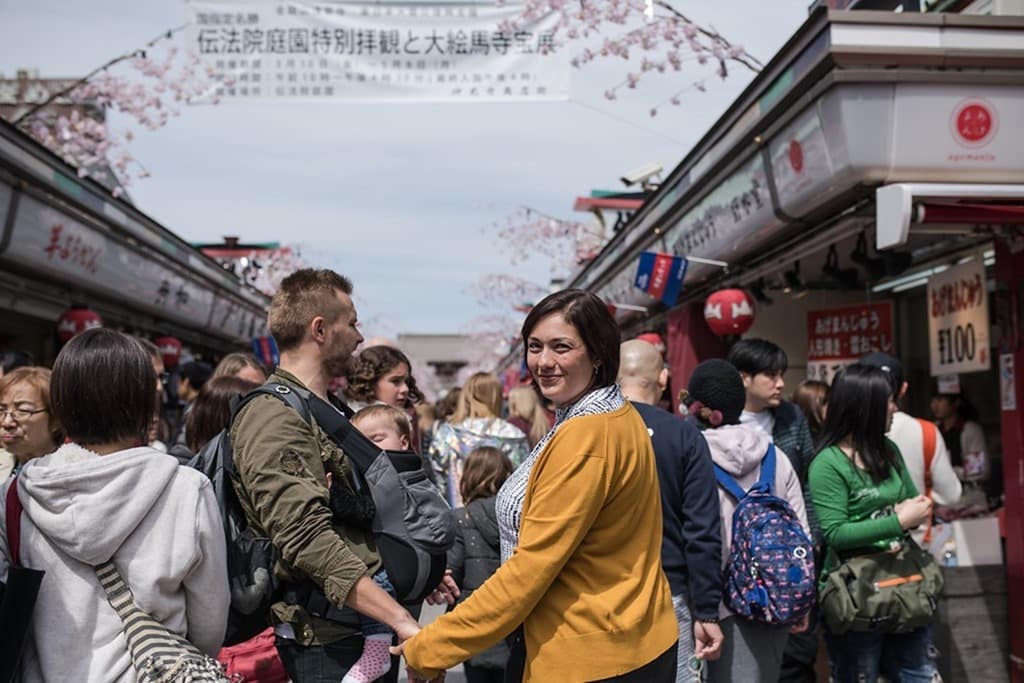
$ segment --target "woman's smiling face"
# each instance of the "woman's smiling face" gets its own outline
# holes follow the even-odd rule
[[[593,361],[575,326],[566,321],[561,312],[554,312],[544,317],[534,326],[527,340],[527,365],[544,396],[560,407],[573,403],[587,391],[593,383],[595,368]]]

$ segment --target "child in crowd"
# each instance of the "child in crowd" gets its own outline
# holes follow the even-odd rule
[[[400,409],[384,404],[373,404],[358,411],[351,419],[351,423],[371,441],[383,450],[400,451],[409,451],[412,430],[408,416]],[[364,646],[362,655],[345,676],[342,683],[368,683],[385,675],[391,668],[390,646],[394,635],[387,626],[360,614],[361,631],[364,637]],[[345,501],[339,501],[345,494],[340,487],[332,487],[328,478],[328,486],[331,490],[332,508],[338,516],[341,507],[352,509],[352,504],[345,506]],[[372,578],[377,585],[395,598],[395,590],[385,570],[381,568]]]
[[[457,533],[454,545],[448,552],[448,567],[462,592],[458,602],[464,601],[496,571],[500,563],[500,545],[495,506],[496,493],[514,469],[512,462],[499,448],[482,446],[473,450],[467,457],[460,482],[461,496],[466,506],[456,510]],[[509,656],[509,648],[503,639],[497,645],[470,658],[464,665],[467,683],[501,683],[504,679],[505,666]]]

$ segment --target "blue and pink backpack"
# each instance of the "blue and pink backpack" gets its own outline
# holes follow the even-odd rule
[[[793,624],[799,622],[812,608],[816,600],[816,581],[812,543],[790,505],[772,493],[776,467],[776,451],[772,443],[763,459],[758,481],[745,493],[734,478],[715,463],[714,469],[718,484],[737,501],[732,523],[732,541],[729,558],[723,574],[723,596],[726,606],[736,614],[751,620],[769,624]]]

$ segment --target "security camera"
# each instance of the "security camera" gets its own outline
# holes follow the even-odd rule
[[[656,176],[658,176],[662,173],[663,169],[662,164],[651,162],[624,175],[620,179],[625,186],[629,187],[640,184],[644,189],[657,184],[651,180]]]

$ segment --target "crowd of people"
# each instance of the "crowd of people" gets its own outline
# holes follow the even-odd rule
[[[0,383],[0,477],[0,579],[17,567],[47,572],[29,622],[19,670],[23,681],[145,681],[145,660],[131,636],[134,627],[109,598],[104,570],[120,576],[136,609],[195,649],[189,663],[217,656],[227,673],[199,668],[191,680],[366,682],[396,680],[400,655],[414,680],[437,680],[460,662],[470,683],[498,681],[813,681],[824,641],[834,682],[931,681],[936,671],[931,626],[942,583],[925,549],[935,504],[951,504],[984,485],[990,473],[983,436],[961,396],[937,395],[931,403],[938,426],[900,411],[909,388],[900,360],[876,352],[841,370],[831,385],[807,381],[784,399],[787,355],[770,340],[740,339],[725,358],[703,361],[688,377],[675,414],[658,407],[667,393],[668,371],[660,350],[642,338],[624,341],[604,302],[584,290],[557,291],[532,307],[521,330],[530,383],[507,392],[494,373],[478,372],[435,404],[427,404],[400,349],[380,345],[363,348],[350,281],[330,270],[303,269],[284,279],[270,306],[269,323],[281,360],[269,370],[250,354],[232,353],[215,365],[192,359],[169,376],[154,344],[110,329],[87,330],[64,345],[50,371],[19,355],[6,356]],[[445,565],[421,596],[396,587],[403,556],[381,530],[375,474],[359,465],[336,421],[357,431],[410,482],[428,480],[452,508],[448,519],[416,519],[416,508],[405,508],[406,523],[454,530],[440,551]],[[273,599],[258,616],[266,630],[233,642],[229,618],[241,604],[236,542],[223,511],[233,504],[247,527],[272,546]],[[198,459],[229,442],[230,484],[220,491],[195,466]],[[275,393],[302,395],[333,413],[302,412]],[[417,622],[424,599],[448,610],[425,628]],[[857,592],[869,583],[877,587],[871,600]],[[343,375],[346,389],[330,389]]]

